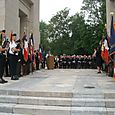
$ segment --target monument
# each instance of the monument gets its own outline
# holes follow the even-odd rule
[[[37,49],[39,46],[40,41],[39,24],[39,10],[40,0],[0,0],[0,30],[5,29],[6,29],[7,33],[7,35],[8,35],[10,31],[16,32],[19,38],[21,38],[23,35],[24,30],[28,36],[31,33],[29,32],[33,32],[35,40],[35,48]]]
[[[109,13],[114,12],[114,20],[115,18],[115,0],[106,0],[106,7],[107,21],[107,29],[108,35],[110,35],[110,31],[111,21],[111,14]]]

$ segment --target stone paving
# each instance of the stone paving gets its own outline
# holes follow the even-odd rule
[[[108,77],[104,74],[97,74],[97,71],[95,70],[82,70],[84,69],[78,70],[64,70],[58,69],[56,70],[44,70],[38,71],[33,74],[31,74],[27,76],[20,78],[20,80],[18,81],[13,81],[9,79],[11,78],[6,78],[9,82],[6,84],[0,84],[0,90],[13,90],[30,91],[41,91],[58,92],[71,92],[75,94],[102,94],[107,92],[111,92],[111,93],[115,92],[115,83],[111,77]],[[96,87],[94,88],[86,88],[84,87]]]
[[[115,113],[115,82],[111,77],[107,77],[104,73],[100,74],[97,74],[97,70],[85,69],[58,69],[54,70],[42,70],[34,72],[34,73],[24,77],[20,78],[21,79],[17,81],[13,81],[9,79],[11,78],[6,78],[9,82],[6,84],[0,84],[0,115],[32,115],[85,115],[114,115]]]

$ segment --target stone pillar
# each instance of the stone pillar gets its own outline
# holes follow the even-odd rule
[[[35,48],[38,49],[39,47],[40,42],[40,38],[39,25],[39,13],[40,7],[39,9],[40,4],[40,0],[35,0],[33,7],[33,13],[34,11],[33,15],[34,13],[33,24],[33,30],[35,41]]]
[[[5,0],[0,0],[0,30],[5,29]]]
[[[33,31],[35,44],[35,49],[38,49],[39,47],[40,40],[39,25],[39,12],[40,0],[0,0],[0,30],[5,29],[6,29],[7,33],[7,36],[9,36],[10,31],[16,32],[19,38],[21,33],[21,35],[22,35],[24,31],[24,27],[26,28],[27,34],[28,36],[30,32]]]
[[[20,34],[21,32],[20,36],[22,39],[23,36],[23,34],[25,31],[28,36],[27,24],[28,22],[27,21],[27,17],[20,17]]]
[[[115,0],[106,0],[106,7],[107,21],[107,30],[109,37],[110,35],[110,31],[111,21],[111,17],[110,13],[113,12],[114,12],[114,20],[115,18]]]
[[[18,31],[19,27],[19,17],[18,19],[19,15],[18,0],[5,0],[5,29],[7,30],[7,34],[11,33],[9,32],[11,31],[16,32],[19,37],[19,29]]]

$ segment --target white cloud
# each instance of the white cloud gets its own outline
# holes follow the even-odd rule
[[[56,14],[56,12],[57,12],[64,9],[66,7],[70,8],[70,15],[73,15],[77,12],[79,12],[81,7],[82,3],[83,0],[41,0],[40,3],[40,20],[42,20],[46,21],[46,22],[50,20],[52,16]]]

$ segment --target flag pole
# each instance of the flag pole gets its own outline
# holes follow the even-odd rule
[[[113,80],[115,80],[115,54],[113,52]],[[114,14],[114,12],[110,12],[110,15],[113,16]],[[112,33],[109,34],[112,36]]]

